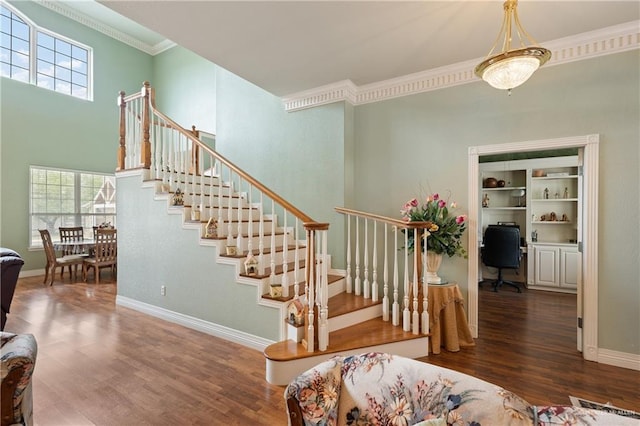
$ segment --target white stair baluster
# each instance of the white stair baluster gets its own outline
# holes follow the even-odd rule
[[[394,238],[394,265],[393,288],[393,294],[392,317],[392,323],[395,327],[399,325],[399,282],[398,259],[398,230],[397,226],[393,226]]]
[[[299,298],[300,291],[299,284],[299,274],[300,270],[299,265],[299,227],[300,225],[299,220],[296,216],[295,220],[294,235],[295,244],[294,265],[294,299]]]
[[[383,311],[383,321],[389,321],[389,308],[388,285],[388,225],[386,222],[384,225],[384,253],[383,276],[383,299],[382,303]]]
[[[328,262],[326,261],[327,253],[327,231],[320,231],[319,233],[321,240],[321,259],[322,261],[320,279],[318,285],[321,290],[321,300],[319,324],[319,349],[324,352],[327,349],[329,341],[328,314],[328,287],[327,283],[328,267]]]
[[[369,299],[371,297],[370,292],[370,283],[368,278],[369,272],[369,256],[368,233],[368,220],[366,217],[364,220],[364,265],[364,272],[363,291],[364,295],[363,295],[365,299]]]
[[[252,213],[253,209],[252,202],[252,192],[253,188],[251,183],[249,181],[248,184],[248,230],[247,247],[247,251],[253,255],[253,222]]]
[[[414,250],[413,275],[412,290],[413,294],[412,313],[412,330],[413,334],[419,334],[419,314],[418,310],[419,306],[418,297],[419,280],[418,273],[418,264],[421,258],[420,254],[421,250],[421,243],[419,239],[418,229],[416,228],[412,230],[414,235]]]
[[[285,233],[283,239],[283,250],[282,254],[283,262],[283,275],[281,284],[282,286],[282,293],[283,297],[289,297],[289,290],[288,267],[288,239],[289,233],[287,227],[287,211],[283,208],[283,227]],[[273,253],[274,258],[276,253]]]
[[[403,299],[403,331],[410,331],[411,329],[410,323],[409,298],[409,273],[408,250],[408,234],[410,231],[410,229],[406,229],[404,236],[404,273],[403,290],[404,294]]]
[[[264,248],[264,210],[263,193],[260,191],[259,214],[260,214],[259,219],[259,238],[258,242],[259,250],[259,258],[258,256],[259,264],[259,274],[263,276],[265,271]]]
[[[347,254],[346,263],[346,293],[353,293],[353,286],[351,270],[351,230],[350,232],[351,224],[351,215],[346,214],[347,222],[347,241],[346,256]]]
[[[218,160],[218,165],[219,163],[217,178],[218,191],[217,204],[218,220],[217,227],[218,237],[224,236],[225,229],[224,225],[223,212],[223,178],[222,171],[223,167],[222,162]]]
[[[243,254],[243,227],[242,212],[244,197],[243,199],[242,186],[242,177],[238,174],[238,187],[237,210],[237,218],[238,222],[237,227],[238,234],[237,236],[236,243],[238,254]]]
[[[372,301],[377,302],[379,298],[378,292],[377,273],[377,230],[378,226],[376,221],[373,221],[373,248],[372,271],[372,280],[371,287]]]
[[[355,239],[356,237],[355,268],[355,295],[361,295],[360,265],[359,262],[360,257],[359,248],[359,219],[360,218],[356,217],[356,234]]]
[[[275,279],[276,275],[275,271],[276,269],[275,257],[276,237],[275,237],[277,225],[277,221],[275,211],[275,203],[273,199],[271,202],[271,226],[270,253],[270,284],[274,284],[276,283]]]
[[[228,229],[227,242],[227,246],[234,246],[233,230],[232,219],[233,221],[232,197],[233,199],[234,190],[232,178],[232,171],[229,167],[228,195],[227,211]]]
[[[422,261],[422,275],[421,279],[423,290],[423,308],[421,321],[422,325],[422,334],[429,334],[429,324],[428,301],[428,283],[426,278],[427,270],[427,259],[426,252],[421,255]],[[425,249],[427,246],[427,242],[425,239],[424,245]]]

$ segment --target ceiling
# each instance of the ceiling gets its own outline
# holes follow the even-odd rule
[[[495,41],[502,19],[502,2],[496,1],[174,1],[102,0],[98,3],[85,0],[63,2],[68,6],[96,19],[151,46],[160,45],[165,38],[188,49],[278,96],[285,96],[346,80],[360,86],[484,57]],[[552,1],[520,0],[518,9],[522,25],[542,46],[545,42],[640,19],[640,1]]]

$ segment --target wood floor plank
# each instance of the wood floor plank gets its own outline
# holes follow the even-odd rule
[[[236,425],[287,425],[283,393],[285,388],[265,383],[265,360],[261,352],[115,305],[116,283],[75,283],[66,275],[62,282],[57,280],[52,287],[42,285],[42,277],[20,278],[5,331],[34,333],[39,347],[34,379],[34,416],[36,425]],[[474,375],[512,390],[532,403],[568,403],[568,394],[612,404],[640,412],[640,372],[584,361],[575,349],[575,297],[528,290],[521,294],[505,290],[497,293],[485,289],[480,291],[479,319],[480,335],[475,347],[465,348],[456,353],[444,351],[420,360]]]

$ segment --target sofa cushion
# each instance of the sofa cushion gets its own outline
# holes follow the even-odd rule
[[[343,382],[339,402],[338,425],[380,424],[401,425],[413,425],[427,419],[444,418],[448,424],[492,424],[531,425],[531,411],[528,403],[514,394],[500,387],[465,374],[430,364],[389,354],[370,353],[345,358],[343,362],[342,375]]]

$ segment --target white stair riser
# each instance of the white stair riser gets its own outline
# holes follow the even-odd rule
[[[382,304],[378,304],[370,307],[335,317],[329,318],[329,331],[335,331],[372,319],[377,318],[382,316]]]
[[[206,222],[212,215],[215,220],[219,219],[219,214],[222,213],[222,219],[226,221],[228,219],[229,211],[228,206],[223,206],[221,209],[217,206],[212,208],[209,205],[205,205],[199,208],[201,221]],[[242,220],[247,220],[251,217],[255,227],[259,223],[260,217],[260,211],[257,209],[242,208],[241,212],[242,216]],[[190,220],[191,212],[197,209],[192,205],[189,207],[185,207],[185,220]],[[233,220],[237,220],[238,212],[238,208],[232,208],[231,213]]]

